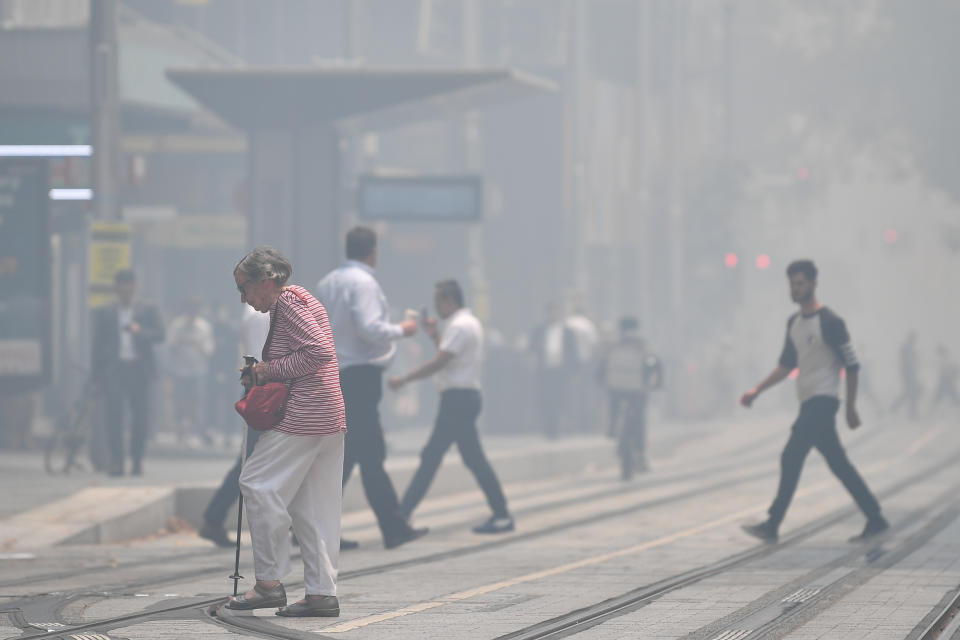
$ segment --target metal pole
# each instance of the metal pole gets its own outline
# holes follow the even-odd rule
[[[636,112],[636,125],[637,139],[635,145],[638,190],[636,203],[640,234],[636,241],[635,250],[639,252],[637,263],[637,282],[639,286],[639,304],[636,310],[641,320],[641,327],[644,332],[649,332],[652,324],[652,311],[655,307],[650,301],[652,289],[650,285],[653,262],[650,257],[652,240],[649,233],[650,199],[647,122],[650,112],[648,103],[649,45],[649,8],[647,2],[643,1],[637,3],[637,38],[636,63],[637,67]]]
[[[92,0],[90,7],[89,29],[91,76],[91,108],[93,136],[93,186],[96,217],[102,220],[119,220],[121,216],[118,196],[119,156],[119,111],[117,67],[116,0]]]

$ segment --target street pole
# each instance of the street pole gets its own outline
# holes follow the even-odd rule
[[[649,178],[647,120],[650,114],[648,89],[649,63],[649,11],[648,2],[642,1],[637,3],[636,44],[636,128],[636,139],[634,147],[636,156],[637,180],[637,193],[635,202],[639,236],[636,240],[634,248],[639,254],[636,261],[636,276],[638,303],[636,312],[641,321],[642,330],[648,333],[652,325],[652,310],[654,306],[649,302],[652,291],[651,283],[653,261],[650,259],[653,241],[650,237],[650,191]],[[633,311],[628,308],[623,311]]]
[[[490,299],[486,277],[484,248],[486,243],[482,220],[476,223],[471,223],[467,233],[469,278],[473,289],[474,307],[481,321],[490,322]],[[481,58],[481,46],[479,10],[479,0],[464,0],[461,27],[463,46],[463,62],[466,69],[474,69],[479,66]],[[480,138],[480,117],[477,111],[468,111],[463,118],[463,129],[466,171],[471,172],[479,171],[482,164],[482,146]]]
[[[671,5],[671,40],[669,105],[667,117],[668,125],[668,205],[669,281],[670,285],[668,293],[670,319],[667,328],[669,336],[670,353],[675,367],[682,367],[685,357],[684,331],[686,326],[684,320],[684,257],[685,234],[682,172],[683,168],[683,148],[682,123],[685,115],[684,76],[685,72],[684,49],[686,10],[685,0],[675,0]],[[673,410],[684,409],[677,405],[679,389],[675,389]]]
[[[118,92],[118,69],[116,15],[116,0],[90,0],[89,34],[91,81],[91,103],[93,152],[92,165],[95,215],[99,220],[120,220],[122,216],[118,197],[120,116]]]

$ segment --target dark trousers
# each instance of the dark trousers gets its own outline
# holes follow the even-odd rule
[[[116,468],[122,468],[124,459],[124,407],[128,407],[131,423],[129,446],[130,457],[135,465],[140,464],[144,456],[149,422],[149,388],[150,376],[139,363],[119,362],[105,391],[104,398],[105,422],[111,465]]]
[[[227,474],[208,505],[204,513],[204,520],[212,525],[223,526],[229,509],[238,499],[240,495],[239,481],[242,465],[242,457],[238,457],[237,461]],[[247,428],[246,456],[250,456],[262,432]]]
[[[543,433],[550,439],[554,439],[559,436],[561,429],[561,421],[567,413],[566,408],[570,405],[567,393],[569,386],[569,374],[564,368],[543,368],[538,372],[537,381],[537,394],[538,412]]]
[[[484,493],[491,509],[496,517],[509,517],[506,501],[499,482],[482,449],[475,421],[481,412],[481,395],[477,389],[449,389],[442,392],[434,429],[421,455],[421,462],[408,487],[401,503],[401,509],[406,514],[412,514],[428,490],[445,454],[452,444],[457,444],[463,462],[473,474]]]
[[[817,448],[824,457],[832,473],[842,482],[868,520],[880,515],[880,506],[856,470],[849,461],[839,439],[836,429],[836,414],[839,407],[839,399],[827,396],[816,396],[804,402],[801,406],[800,413],[792,428],[791,435],[781,457],[781,476],[777,495],[769,510],[770,522],[776,527],[781,523],[795,491],[805,459],[811,448]]]
[[[382,382],[383,368],[371,365],[358,365],[345,368],[340,373],[340,383],[346,411],[347,429],[343,468],[343,485],[345,486],[355,465],[359,465],[362,484],[367,500],[374,512],[384,540],[400,537],[409,527],[401,513],[396,492],[384,466],[386,455],[386,446],[380,420],[378,406],[382,396]]]
[[[610,432],[615,433],[618,426],[620,427],[618,451],[621,457],[622,471],[625,476],[632,475],[637,456],[644,456],[646,444],[646,394],[641,392],[609,391],[610,411]]]

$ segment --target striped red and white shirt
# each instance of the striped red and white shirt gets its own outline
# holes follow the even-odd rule
[[[333,337],[325,309],[319,301],[301,286],[293,285],[285,288],[270,311],[273,333],[263,359],[268,365],[268,374],[271,379],[287,383],[289,390],[284,418],[274,429],[293,435],[328,435],[346,431],[345,410],[339,380],[339,373]]]

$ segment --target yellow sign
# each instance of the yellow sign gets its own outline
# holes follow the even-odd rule
[[[89,249],[89,271],[88,275],[89,289],[89,304],[91,308],[105,305],[113,301],[113,291],[114,277],[119,270],[130,268],[131,262],[130,231],[127,223],[117,222],[98,222],[92,222]]]

